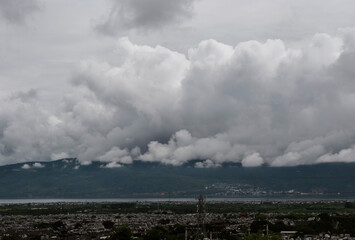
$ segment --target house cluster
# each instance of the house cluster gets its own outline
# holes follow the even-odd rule
[[[155,227],[183,235],[187,239],[195,239],[196,233],[200,228],[203,221],[203,228],[208,230],[208,237],[215,239],[244,239],[254,231],[266,235],[270,234],[269,227],[280,225],[290,229],[296,226],[304,225],[306,226],[321,220],[319,213],[309,213],[306,218],[295,218],[291,215],[287,213],[263,213],[260,219],[260,213],[235,212],[231,213],[182,213],[178,214],[171,211],[161,210],[158,209],[147,212],[111,213],[104,214],[84,211],[78,213],[58,214],[6,214],[5,209],[0,215],[0,240],[5,239],[107,239],[115,233],[119,227],[125,225],[129,227],[132,233],[135,238],[143,237]],[[282,231],[286,229],[282,229],[276,233],[285,240],[355,240],[355,236],[346,233],[338,234],[332,234],[328,231],[322,232],[315,235],[305,235],[295,231]]]
[[[0,215],[0,239],[12,236],[16,236],[23,239],[33,238],[35,236],[41,239],[81,239],[85,238],[96,239],[104,239],[113,234],[113,231],[122,225],[127,225],[132,231],[134,237],[144,236],[148,231],[157,226],[167,229],[171,229],[177,226],[181,226],[185,230],[190,232],[198,225],[197,220],[197,214],[179,214],[155,212],[153,213],[138,213],[116,214],[66,214],[44,215],[32,216],[34,215]],[[216,237],[219,231],[224,230],[234,234],[241,230],[242,226],[252,223],[253,218],[246,215],[240,217],[232,215],[218,214],[208,213],[205,217],[205,223],[214,230]],[[105,226],[105,223],[111,223],[111,226]],[[228,217],[228,225],[226,225],[226,217]]]

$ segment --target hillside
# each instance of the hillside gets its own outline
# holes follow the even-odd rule
[[[63,159],[57,161],[44,163],[38,167],[33,167],[33,163],[28,163],[29,169],[22,168],[24,164],[15,164],[0,167],[0,198],[105,198],[128,197],[181,197],[194,196],[200,192],[213,196],[224,196],[228,189],[242,189],[245,193],[236,193],[227,196],[241,197],[260,196],[254,191],[262,191],[264,195],[274,195],[278,192],[281,197],[291,195],[295,192],[303,192],[307,196],[311,193],[321,196],[330,195],[344,197],[355,197],[355,164],[344,164],[336,163],[294,167],[274,168],[268,167],[244,168],[239,165],[225,165],[220,168],[201,169],[193,168],[191,164],[178,167],[169,166],[153,163],[145,163],[139,162],[119,168],[102,168],[100,163],[95,162],[90,165],[77,168],[78,164],[75,159]],[[291,194],[285,194],[286,190]]]

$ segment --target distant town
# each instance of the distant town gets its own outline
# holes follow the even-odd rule
[[[192,239],[223,239],[227,240],[238,239],[275,239],[333,240],[337,239],[350,240],[355,239],[355,201],[313,201],[261,202],[257,201],[245,202],[226,202],[220,201],[206,202],[202,195],[196,201],[184,202],[153,202],[139,201],[131,203],[65,203],[61,202],[51,203],[6,204],[0,205],[0,239],[138,239],[146,240],[161,239]]]
[[[274,196],[295,196],[293,197],[328,195],[326,189],[322,188],[315,188],[308,192],[304,191],[299,191],[294,189],[284,190],[286,191],[274,190],[270,189],[261,187],[257,187],[250,184],[236,184],[220,183],[216,183],[209,186],[205,187],[205,191],[209,196],[222,197],[244,197],[242,196],[251,197]],[[342,195],[339,193],[333,193],[333,195]]]

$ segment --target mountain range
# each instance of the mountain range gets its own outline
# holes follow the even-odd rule
[[[192,197],[202,192],[208,196],[247,197],[274,196],[283,197],[325,196],[355,197],[355,163],[331,163],[290,167],[270,167],[266,166],[249,168],[243,167],[239,164],[226,164],[218,168],[194,168],[194,161],[179,167],[166,165],[136,161],[132,164],[116,168],[106,168],[99,162],[94,162],[89,165],[80,165],[76,159],[70,158],[55,161],[38,163],[34,162],[13,164],[0,167],[0,198],[4,199],[19,198],[108,198],[131,197]]]

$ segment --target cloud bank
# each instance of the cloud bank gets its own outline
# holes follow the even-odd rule
[[[147,31],[148,30],[156,30],[182,22],[182,21],[191,17],[193,10],[193,1],[189,0],[152,0],[148,1],[144,0],[112,0],[112,7],[110,12],[105,20],[97,26],[97,30],[103,34],[114,35],[125,30],[130,30],[135,29]]]
[[[177,166],[197,159],[195,167],[217,167],[226,162],[240,163],[247,168],[264,165],[277,166],[290,166],[328,162],[354,162],[355,123],[355,71],[353,65],[355,58],[355,28],[340,29],[336,35],[317,34],[299,43],[288,43],[278,39],[272,39],[264,42],[252,41],[242,42],[233,47],[214,40],[205,40],[184,54],[159,46],[154,47],[134,44],[127,38],[120,38],[116,49],[117,59],[113,61],[90,59],[83,61],[72,79],[72,92],[67,94],[54,109],[44,106],[35,90],[13,94],[0,102],[0,164],[33,161],[41,161],[63,157],[77,157],[82,164],[88,164],[92,161],[101,161],[104,167],[120,167],[125,164],[130,164],[135,160],[155,162]]]

